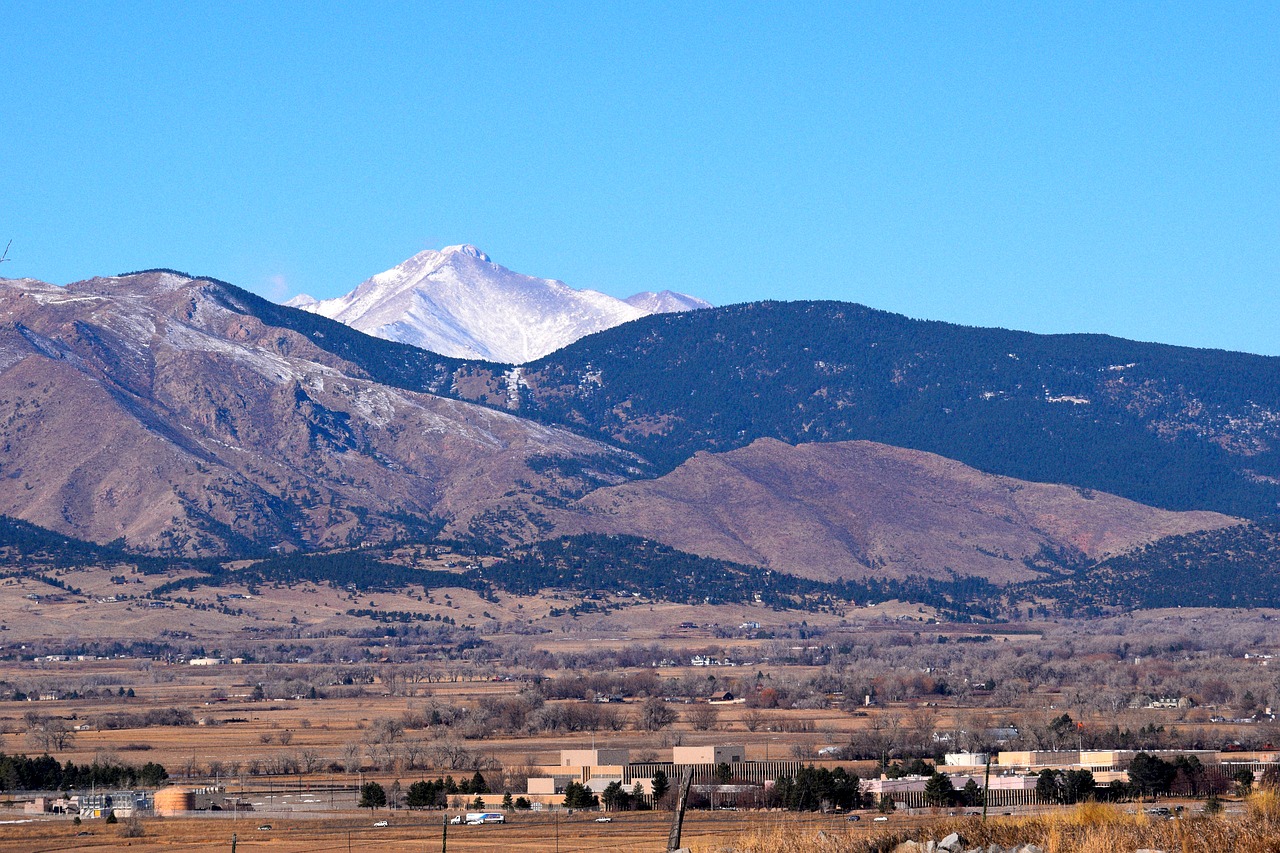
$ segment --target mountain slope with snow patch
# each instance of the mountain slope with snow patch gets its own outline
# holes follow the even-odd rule
[[[628,304],[642,310],[647,314],[662,314],[704,309],[713,307],[710,303],[699,298],[668,290],[658,292],[646,291],[632,295],[624,301]]]

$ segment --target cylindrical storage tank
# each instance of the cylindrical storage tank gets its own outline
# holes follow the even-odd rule
[[[154,797],[154,813],[159,816],[170,816],[187,812],[194,811],[195,797],[194,792],[177,787],[170,787],[157,792]]]

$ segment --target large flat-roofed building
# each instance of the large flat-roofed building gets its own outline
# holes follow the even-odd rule
[[[590,767],[626,765],[629,760],[629,750],[625,748],[598,748],[594,749],[568,749],[560,751],[560,767]]]
[[[744,745],[710,745],[689,747],[673,747],[671,761],[630,762],[628,749],[599,749],[561,750],[559,765],[533,768],[539,772],[528,777],[528,795],[552,806],[571,780],[599,793],[610,783],[617,782],[629,791],[638,783],[646,794],[650,793],[654,774],[660,770],[672,785],[685,773],[691,774],[694,784],[717,784],[717,766],[724,765],[731,767],[731,778],[735,784],[750,784],[761,785],[784,776],[795,775],[804,764],[797,760],[747,761]]]
[[[987,803],[993,806],[1006,806],[1032,804],[1036,802],[1035,789],[1037,778],[1033,776],[1009,775],[986,777],[980,774],[961,774],[948,777],[957,790],[962,788],[971,780],[980,787],[985,787]],[[927,805],[924,792],[930,777],[922,776],[908,776],[897,779],[885,778],[866,780],[862,783],[862,792],[879,797],[883,796],[911,808],[918,808]]]
[[[1002,768],[1021,768],[1073,766],[1079,761],[1079,751],[1053,751],[1036,750],[1032,751],[999,751],[996,763]]]
[[[672,763],[678,765],[725,764],[733,764],[745,761],[745,747],[741,745],[718,745],[714,746],[677,746],[672,748]]]
[[[580,782],[579,776],[575,775],[536,777],[529,777],[527,787],[527,793],[534,795],[558,795],[563,794],[571,782]]]

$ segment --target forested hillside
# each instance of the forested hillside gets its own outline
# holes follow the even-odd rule
[[[589,337],[524,368],[520,414],[572,426],[618,441],[669,470],[698,450],[726,451],[768,436],[791,443],[861,439],[934,452],[991,473],[1102,490],[1168,509],[1210,509],[1249,517],[1275,512],[1280,493],[1280,358],[1134,342],[1100,335],[1042,335],[919,321],[846,302],[751,303],[746,305],[642,319]]]
[[[1167,509],[1207,509],[1253,518],[1274,513],[1280,503],[1280,358],[1137,342],[1101,335],[1044,335],[916,320],[849,302],[764,302],[643,318],[583,339],[523,368],[516,380],[507,366],[456,360],[370,337],[318,316],[276,305],[219,282],[238,309],[307,335],[316,345],[360,366],[381,383],[480,402],[605,439],[639,453],[666,472],[700,450],[727,451],[766,436],[791,443],[864,439],[937,453],[991,473],[1102,490]]]
[[[1138,550],[1091,565],[1071,576],[1018,587],[1016,593],[1030,597],[1044,596],[1055,600],[1063,613],[1087,613],[1113,607],[1128,609],[1171,607],[1280,607],[1280,525],[1273,519],[1253,524],[1162,539]]]

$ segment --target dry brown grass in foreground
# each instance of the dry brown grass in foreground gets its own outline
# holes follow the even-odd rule
[[[937,840],[954,831],[960,833],[967,847],[1006,846],[1034,843],[1049,853],[1128,853],[1145,848],[1180,853],[1280,853],[1280,793],[1264,790],[1249,797],[1243,815],[1192,816],[1177,820],[1153,818],[1132,808],[1092,803],[1049,815],[1021,818],[943,820],[924,829],[887,831],[867,837],[843,837],[829,833],[796,834],[777,830],[745,834],[723,849],[741,853],[887,853],[904,840]]]

